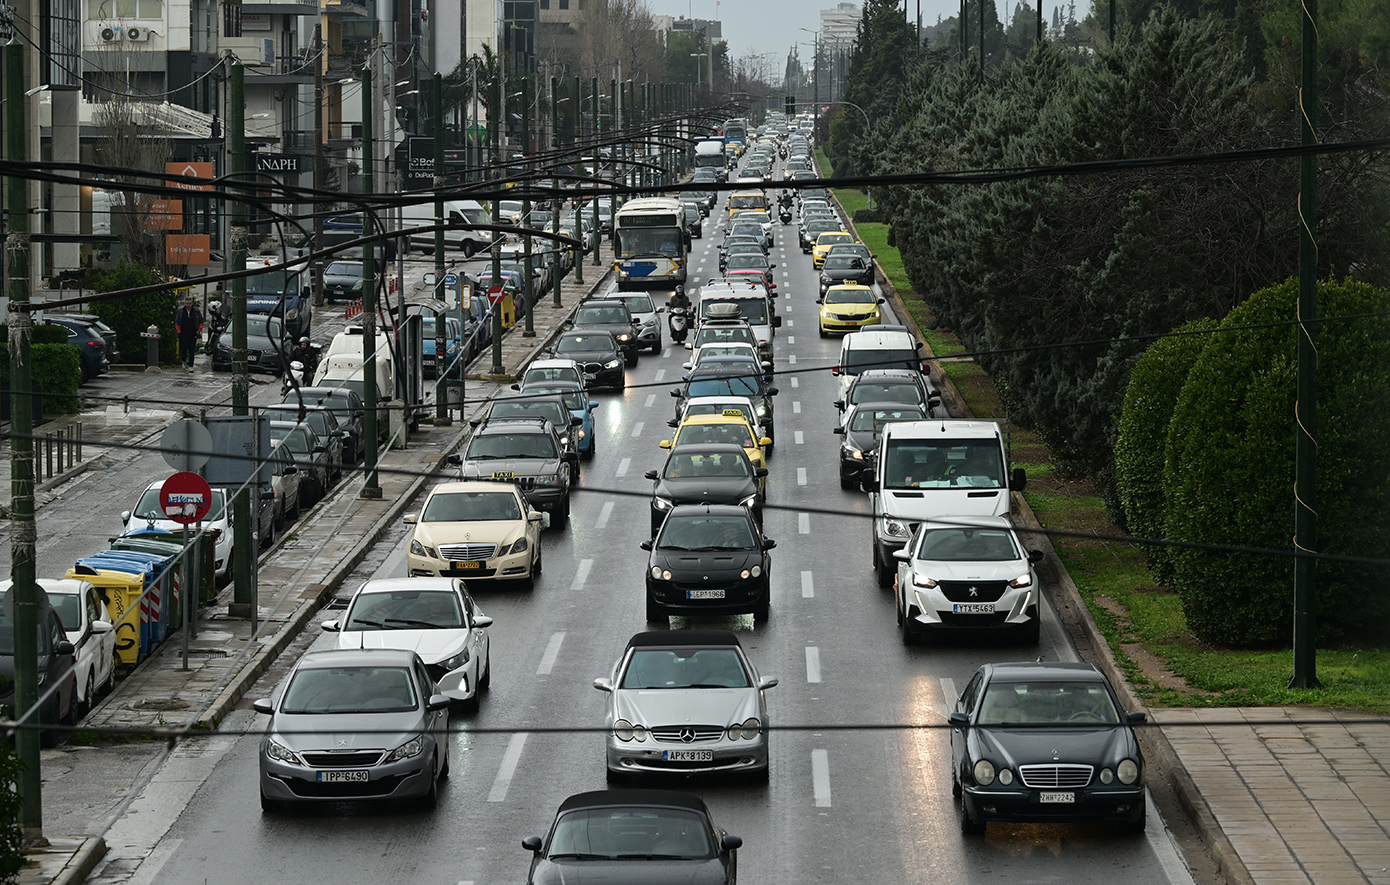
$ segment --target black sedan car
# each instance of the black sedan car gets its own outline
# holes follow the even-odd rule
[[[1134,832],[1143,832],[1146,820],[1143,757],[1131,726],[1146,721],[1146,713],[1124,713],[1108,680],[1094,665],[1081,663],[1033,662],[983,665],[970,680],[947,719],[951,728],[952,790],[959,807],[962,833],[983,834],[987,821],[1034,822],[1118,821]]]
[[[640,543],[650,554],[646,583],[646,609],[648,622],[664,622],[668,615],[716,615],[752,613],[756,622],[766,621],[769,616],[770,590],[770,551],[777,543],[764,537],[749,507],[738,505],[710,505],[698,504],[673,507],[654,540]]]
[[[856,255],[827,256],[822,265],[819,288],[822,298],[831,286],[843,284],[854,284],[870,286],[874,283],[874,271],[871,263]]]
[[[550,355],[574,360],[578,363],[588,385],[608,387],[617,390],[625,390],[625,377],[620,346],[610,331],[573,330],[562,333],[553,346],[543,351]]]
[[[295,346],[280,317],[267,314],[247,314],[247,350],[248,370],[255,372],[267,372],[278,376],[282,373],[286,364],[285,357]],[[213,345],[212,366],[214,370],[230,370],[232,365],[232,333],[229,328],[219,336]]]
[[[570,325],[574,330],[610,331],[618,343],[627,365],[636,365],[638,360],[638,342],[637,325],[624,302],[616,299],[589,300],[579,306]]]
[[[922,406],[908,403],[866,403],[854,407],[848,416],[845,424],[835,428],[833,432],[844,437],[840,447],[839,472],[841,488],[858,488],[862,480],[872,478],[874,457],[883,426],[892,422],[925,420],[930,416]]]
[[[650,507],[652,537],[656,536],[666,516],[675,506],[701,503],[742,505],[752,509],[761,526],[760,491],[759,478],[767,476],[767,468],[754,468],[741,446],[730,444],[692,444],[673,449],[661,471],[649,471],[644,475],[654,483]]]
[[[323,498],[329,489],[334,471],[328,448],[309,424],[271,420],[270,427],[272,446],[285,446],[290,453],[301,476],[301,502],[315,503]]]
[[[359,261],[334,261],[324,269],[322,283],[325,300],[330,303],[339,300],[348,300],[361,298],[364,278],[363,264]]]
[[[289,390],[283,402],[297,406],[302,402],[306,406],[327,408],[337,422],[337,429],[343,432],[343,462],[354,463],[362,459],[364,449],[362,424],[365,411],[360,395],[350,389],[338,387],[302,387],[297,390]]]
[[[743,842],[714,823],[705,802],[693,794],[663,790],[619,790],[578,793],[563,801],[547,837],[532,836],[522,840],[522,847],[533,854],[527,885],[559,885],[563,883],[604,883],[608,885],[736,885],[736,852]]]
[[[42,726],[60,725],[69,726],[76,722],[78,690],[76,683],[76,663],[74,646],[67,638],[62,624],[45,591],[39,588],[35,616],[37,623],[37,669],[41,699],[37,721]],[[15,706],[14,639],[14,595],[10,580],[0,583],[0,708],[6,709],[8,718]],[[49,728],[41,732],[40,741],[44,747],[55,747],[61,734]],[[58,690],[48,690],[56,685]]]

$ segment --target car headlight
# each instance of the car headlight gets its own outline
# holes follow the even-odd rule
[[[1005,768],[998,772],[998,779],[1001,784],[1005,786],[1012,784],[1014,777],[1010,769]]]
[[[561,485],[562,481],[558,476],[548,476],[544,477],[536,477],[534,481],[537,486],[555,487]]]
[[[303,764],[296,754],[273,739],[268,739],[266,746],[266,755],[275,760],[291,764],[299,765]]]
[[[756,565],[752,567],[751,572],[752,577],[757,578],[762,575],[762,570],[760,565]]]
[[[1031,586],[1032,582],[1032,573],[1026,573],[1008,582],[1009,587],[1020,588]]]
[[[409,547],[409,552],[413,555],[431,558],[438,558],[435,549],[424,545],[416,539],[412,538]]]
[[[746,580],[753,576],[749,569],[745,569],[740,572],[740,578]]]
[[[1099,779],[1102,784],[1110,785],[1114,779],[1114,774],[1112,770],[1108,768],[1103,768],[1099,775]]]
[[[671,510],[674,505],[672,501],[660,497],[654,497],[652,503],[653,506],[656,510],[663,511]]]
[[[937,587],[938,582],[929,576],[918,573],[914,573],[913,582],[915,586],[931,589]]]
[[[842,445],[842,451],[846,457],[856,460],[863,460],[864,456],[862,449],[848,444]]]
[[[621,364],[621,360],[615,359],[606,363],[605,364],[605,368],[611,369],[618,368]]]
[[[765,404],[761,404],[755,407],[755,414],[760,418],[764,418],[768,413],[768,408]]]
[[[295,320],[299,315],[299,309],[295,308],[291,308],[286,310],[285,316],[287,320]]]
[[[756,493],[746,497],[739,502],[740,506],[750,507],[754,505],[758,499]]]
[[[468,664],[471,659],[471,655],[467,647],[466,647],[457,654],[441,662],[439,666],[443,667],[445,671],[450,671],[455,670]]]
[[[352,289],[355,291],[360,291],[363,287],[363,280],[358,280],[353,284]]]
[[[987,786],[993,782],[995,778],[995,769],[991,762],[982,759],[976,762],[973,771],[976,782],[982,786]]]
[[[881,526],[883,534],[893,537],[900,538],[904,538],[908,537],[910,533],[905,525],[898,520],[892,517],[884,517],[881,522]]]
[[[653,566],[650,571],[651,577],[655,579],[669,581],[672,579],[672,572],[668,569],[663,569],[659,566]]]
[[[421,735],[415,737],[393,750],[386,760],[388,762],[392,762],[417,756],[422,752],[425,738]]]
[[[1135,761],[1128,759],[1124,759],[1117,767],[1117,776],[1122,783],[1128,785],[1132,785],[1138,780],[1139,774],[1139,767]]]
[[[729,726],[727,730],[728,740],[755,740],[760,736],[761,722],[756,718],[750,718],[741,723],[736,723]]]
[[[562,445],[568,445],[570,441],[569,436],[562,436],[561,439]]]
[[[625,342],[630,340],[631,336],[627,334],[620,334],[616,337],[619,342]]]
[[[619,740],[625,742],[633,741],[642,742],[646,740],[648,732],[644,726],[634,725],[626,720],[620,719],[613,724],[613,735]]]
[[[529,540],[524,536],[516,541],[511,547],[509,552],[513,555],[526,552],[529,548]]]

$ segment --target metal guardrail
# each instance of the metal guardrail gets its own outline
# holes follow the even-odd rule
[[[82,461],[82,424],[76,423],[55,432],[46,433],[35,440],[38,445],[35,461],[37,480],[42,481],[52,478],[76,466]]]

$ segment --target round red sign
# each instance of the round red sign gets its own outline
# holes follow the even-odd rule
[[[504,287],[500,285],[494,285],[489,288],[487,294],[488,300],[494,304],[501,304],[504,294]]]
[[[167,519],[185,525],[193,524],[205,518],[209,513],[212,501],[212,491],[206,480],[195,472],[180,472],[174,474],[162,483],[160,494],[160,506]]]

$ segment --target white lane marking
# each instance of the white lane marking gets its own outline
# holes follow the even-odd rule
[[[790,377],[790,384],[792,388],[799,388],[799,378],[792,376],[794,377]]]
[[[810,534],[810,528],[809,513],[798,513],[798,534]]]
[[[566,634],[563,630],[553,634],[548,642],[537,670],[537,675],[549,675],[552,671],[557,659],[559,651]]]
[[[955,704],[959,696],[953,679],[948,677],[941,677],[940,682],[941,688],[946,702],[946,706],[948,710],[954,709]]]
[[[797,470],[797,484],[803,486],[807,484],[807,475],[806,468],[799,467]]]
[[[659,382],[663,381],[665,376],[665,368],[657,370],[654,376],[654,381]]]
[[[525,733],[514,735],[510,741],[496,778],[487,799],[490,802],[500,802],[505,801],[509,786],[514,775],[527,737]]]
[[[803,598],[814,598],[813,575],[812,571],[801,571],[801,589]]]
[[[672,352],[670,348],[663,348],[661,354],[661,358],[665,359],[669,358]]]
[[[605,528],[610,518],[613,511],[615,502],[609,501],[602,506],[600,514],[595,523],[595,527],[600,529]]]
[[[795,336],[788,335],[788,344],[793,345],[794,345],[795,341]]]
[[[821,682],[821,672],[819,652],[818,647],[810,646],[805,648],[806,658],[807,682],[813,684]]]
[[[640,437],[645,423],[640,421],[635,423],[631,435],[632,438],[636,438]]]
[[[831,796],[828,763],[828,755],[826,749],[814,749],[812,753],[812,774],[814,799],[816,807],[831,807]]]
[[[794,444],[800,445],[804,444],[804,434],[802,430],[794,431]]]
[[[789,328],[793,326],[794,324],[792,320],[789,319],[785,321],[784,325]]]
[[[801,414],[801,401],[794,401],[792,405],[794,414]]]
[[[594,564],[594,560],[590,558],[586,558],[581,560],[577,568],[570,589],[572,593],[581,590]]]
[[[630,465],[631,459],[629,458],[622,458],[615,473],[616,478],[625,476]]]
[[[656,398],[656,396],[654,393],[647,396],[644,403],[644,407],[649,408],[653,406]]]
[[[797,358],[795,354],[788,355],[788,360],[789,364],[794,364],[797,362]]]

